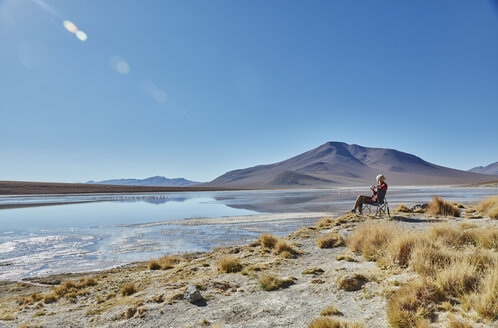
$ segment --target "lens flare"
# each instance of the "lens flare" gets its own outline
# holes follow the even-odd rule
[[[129,74],[130,70],[130,68],[128,64],[122,57],[118,56],[112,56],[109,61],[110,63],[111,68],[115,71],[121,74]]]
[[[87,40],[87,38],[88,38],[86,33],[80,30],[79,29],[76,33],[76,37],[81,41],[83,41],[83,42]]]
[[[66,29],[67,30],[73,34],[78,32],[78,29],[76,25],[70,21],[68,20],[64,20],[63,23],[63,25]]]

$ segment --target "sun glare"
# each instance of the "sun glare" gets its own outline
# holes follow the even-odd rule
[[[63,26],[70,32],[74,34],[78,32],[78,29],[76,25],[72,22],[68,20],[64,20],[63,22]]]

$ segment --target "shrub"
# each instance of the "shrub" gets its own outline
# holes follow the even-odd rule
[[[260,237],[260,241],[263,246],[269,248],[274,248],[278,240],[278,238],[273,235],[267,234],[262,234]]]
[[[127,283],[122,287],[120,291],[123,296],[129,296],[135,293],[136,291],[135,287],[133,283]]]
[[[488,216],[491,218],[498,219],[498,196],[492,196],[487,198],[480,202],[476,209],[479,212],[483,213],[483,214]]]
[[[448,216],[459,217],[460,215],[460,209],[452,203],[448,202],[437,196],[433,196],[433,201],[428,203],[427,211],[426,212],[432,215],[439,216],[437,215]]]
[[[322,237],[318,238],[317,243],[318,247],[323,248],[331,248],[340,246],[344,244],[344,238],[339,234],[335,232],[329,232],[327,235]]]
[[[259,278],[259,282],[262,289],[266,291],[271,291],[276,290],[281,288],[285,288],[293,284],[294,283],[292,278],[288,277],[284,278],[279,278],[271,274],[264,274]]]
[[[218,269],[223,272],[230,273],[238,272],[242,270],[243,267],[238,258],[231,256],[225,256],[220,258],[217,262]]]

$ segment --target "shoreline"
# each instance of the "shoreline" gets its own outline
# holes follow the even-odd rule
[[[316,241],[329,233],[341,234],[345,240],[361,225],[367,222],[382,224],[390,222],[410,231],[420,231],[442,222],[457,226],[464,222],[471,222],[479,226],[498,226],[498,221],[489,219],[443,218],[427,217],[420,214],[397,214],[391,219],[350,214],[330,217],[330,224],[322,225],[315,222],[281,237],[298,252],[292,257],[282,256],[265,248],[257,242],[241,243],[231,246],[215,247],[206,252],[189,252],[178,254],[180,262],[169,269],[155,270],[148,269],[148,260],[126,264],[111,269],[50,275],[45,277],[27,278],[20,281],[0,281],[0,313],[5,327],[16,327],[27,322],[31,325],[46,327],[84,326],[93,327],[189,327],[208,326],[232,328],[237,327],[306,327],[328,305],[335,305],[339,310],[338,319],[363,322],[366,327],[388,327],[388,319],[386,313],[388,304],[386,294],[396,291],[399,287],[415,278],[414,274],[408,270],[386,270],[379,268],[377,264],[353,253],[343,244],[329,248],[318,248]],[[259,279],[266,274],[293,281],[288,286],[270,292],[261,288]],[[83,285],[72,294],[64,294],[54,301],[43,301],[45,297],[68,281]],[[341,288],[339,282],[345,277],[357,274],[366,276],[366,283],[357,290],[349,291]],[[242,272],[228,273],[220,272],[218,267],[221,259],[226,257],[239,258],[243,266]],[[200,304],[190,303],[183,299],[188,286],[196,286],[204,299]],[[122,288],[131,283],[134,289],[131,294],[123,295]],[[484,328],[487,323],[482,321],[474,327]]]

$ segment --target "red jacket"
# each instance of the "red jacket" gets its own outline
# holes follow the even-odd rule
[[[386,190],[387,192],[388,186],[384,181],[382,184],[376,186],[376,192],[374,189],[374,195],[372,197],[372,201],[377,201],[377,191],[379,190]]]

